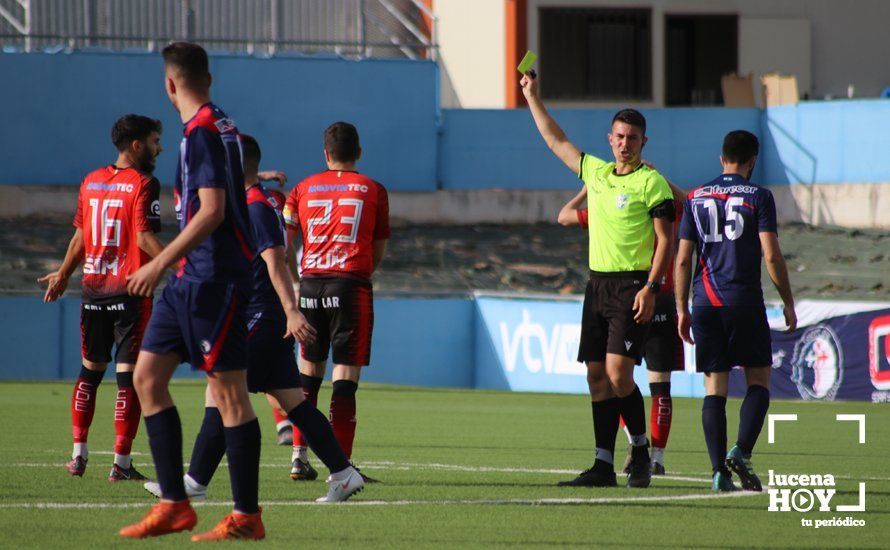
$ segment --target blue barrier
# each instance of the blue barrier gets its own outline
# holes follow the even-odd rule
[[[266,59],[235,55],[211,55],[211,69],[215,76],[214,98],[234,118],[243,132],[254,134],[263,146],[264,166],[285,169],[295,180],[323,168],[321,137],[324,127],[336,120],[354,121],[361,132],[364,153],[360,169],[395,191],[431,191],[435,189],[572,189],[578,182],[545,147],[527,110],[483,110],[463,109],[438,111],[438,66],[428,61],[376,60],[350,61],[328,56],[285,56]],[[135,112],[160,118],[166,127],[157,173],[163,184],[171,183],[181,123],[164,95],[161,56],[135,53],[79,52],[51,54],[0,53],[0,74],[12,75],[0,89],[0,104],[7,105],[0,147],[12,153],[0,167],[2,184],[76,184],[86,172],[113,159],[114,152],[108,139],[111,125],[120,114]],[[762,138],[761,156],[753,179],[766,184],[865,182],[886,181],[890,170],[884,151],[890,147],[890,127],[875,122],[890,116],[890,100],[840,100],[764,109],[694,108],[645,109],[650,140],[643,155],[679,185],[689,187],[708,181],[721,170],[717,159],[724,134],[731,129],[747,129]],[[575,144],[592,154],[611,159],[606,137],[613,109],[554,109],[553,114]]]
[[[572,189],[578,187],[578,181],[547,148],[537,131],[528,110],[464,110],[443,110],[443,125],[441,141],[440,176],[442,187],[448,189],[506,188],[513,189]],[[724,136],[729,130],[744,129],[760,135],[762,113],[757,109],[692,108],[688,109],[655,109],[641,110],[647,119],[649,141],[644,150],[644,157],[679,185],[689,187],[708,181],[720,173],[719,157]],[[555,109],[551,112],[571,141],[584,151],[602,158],[613,158],[606,138],[615,110],[599,109]],[[755,178],[763,178],[762,172],[755,172]]]
[[[392,190],[428,191],[435,189],[437,96],[438,78],[435,63],[392,60],[349,61],[335,58],[296,57],[263,59],[235,56],[211,56],[211,70],[214,74],[214,99],[235,120],[241,131],[254,135],[263,147],[263,165],[285,170],[295,179],[324,169],[322,134],[327,125],[340,119],[355,123],[361,134],[364,153],[360,169]],[[156,173],[164,185],[172,182],[182,123],[166,97],[163,85],[163,65],[159,55],[131,54],[75,53],[71,54],[0,54],[0,74],[8,76],[0,90],[0,104],[6,105],[0,148],[10,153],[0,165],[0,182],[12,184],[76,184],[90,170],[113,161],[115,152],[109,138],[112,123],[122,114],[133,112],[161,119],[166,129],[161,142],[166,150],[160,157]]]

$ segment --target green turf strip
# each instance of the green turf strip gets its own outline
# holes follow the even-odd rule
[[[675,399],[673,425],[666,458],[668,478],[656,478],[649,490],[558,488],[555,483],[590,465],[592,444],[589,402],[584,396],[400,388],[366,385],[358,393],[358,427],[354,458],[366,472],[384,482],[368,486],[347,505],[314,506],[309,502],[326,491],[323,481],[294,483],[288,478],[290,449],[275,446],[272,417],[262,399],[255,399],[264,432],[261,490],[269,547],[418,547],[567,546],[743,548],[756,547],[887,547],[884,531],[890,512],[890,408],[873,404],[774,402],[770,412],[799,414],[798,423],[778,424],[776,444],[767,445],[765,428],[753,460],[765,483],[769,467],[781,473],[830,473],[838,477],[834,504],[855,504],[859,480],[868,477],[866,513],[768,512],[766,494],[712,498],[707,481],[709,466],[702,438],[699,400]],[[71,386],[66,383],[0,383],[0,527],[5,547],[104,547],[122,543],[115,534],[120,527],[141,517],[151,501],[139,484],[106,482],[111,459],[114,383],[106,380],[100,388],[99,404],[90,436],[91,457],[84,479],[70,478],[63,466],[70,452],[69,402]],[[172,389],[184,422],[184,446],[188,454],[202,414],[203,385],[177,381]],[[229,480],[224,469],[211,484],[207,503],[198,507],[199,529],[208,529],[229,510]],[[864,528],[803,528],[800,518],[823,519],[850,516],[867,521]],[[856,424],[835,422],[836,413],[867,414],[867,444],[859,445]],[[153,472],[143,429],[134,446],[136,467],[151,476]],[[139,543],[143,546],[189,544],[186,534]],[[735,436],[739,400],[729,400],[729,437]],[[322,411],[327,409],[330,385],[321,394]],[[327,471],[313,458],[323,478]],[[616,454],[623,460],[623,440]],[[47,505],[67,508],[33,508]]]

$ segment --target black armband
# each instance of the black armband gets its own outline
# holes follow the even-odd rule
[[[668,199],[652,208],[649,212],[650,218],[665,218],[672,222],[676,219],[676,211],[674,202],[672,199]]]

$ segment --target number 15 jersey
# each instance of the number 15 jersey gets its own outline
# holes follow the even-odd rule
[[[373,241],[389,239],[390,235],[388,195],[383,185],[357,172],[328,170],[309,177],[298,184],[291,192],[286,201],[283,214],[287,228],[301,231],[303,249],[301,271],[303,277],[349,277],[370,281],[373,268]]]
[[[759,233],[777,233],[776,209],[773,195],[769,190],[750,183],[740,175],[726,174],[690,192],[685,205],[678,238],[695,242],[698,259],[693,284],[693,306],[763,306],[763,297],[761,282],[761,248]]]

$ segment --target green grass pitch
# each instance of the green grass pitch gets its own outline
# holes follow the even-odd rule
[[[407,388],[367,385],[360,390],[355,458],[364,471],[381,480],[343,505],[316,505],[310,502],[325,492],[323,481],[294,483],[288,478],[290,449],[275,446],[271,414],[262,399],[255,400],[264,433],[260,492],[269,547],[339,548],[547,546],[745,548],[802,547],[887,548],[890,507],[890,407],[863,403],[773,402],[770,413],[798,413],[797,423],[777,424],[777,443],[768,445],[765,427],[753,460],[765,483],[768,468],[781,473],[834,474],[839,492],[831,504],[856,504],[859,481],[866,481],[866,512],[769,512],[766,493],[714,498],[709,494],[709,465],[700,429],[700,400],[675,399],[673,425],[666,457],[667,478],[656,478],[648,490],[559,488],[554,484],[592,463],[592,432],[589,401],[583,396]],[[2,383],[0,391],[0,546],[8,548],[154,547],[191,544],[186,533],[140,542],[119,540],[116,530],[142,516],[152,500],[138,483],[110,483],[106,480],[111,462],[114,380],[109,375],[100,390],[99,403],[90,437],[91,455],[85,478],[71,478],[62,466],[70,455],[69,383]],[[203,385],[190,381],[174,383],[173,392],[183,419],[186,461],[202,414]],[[207,502],[198,507],[199,530],[209,529],[230,510],[228,473],[223,467],[211,485]],[[866,520],[865,527],[802,527],[801,519],[825,519],[837,516]],[[154,474],[142,427],[134,448],[136,465],[147,475]],[[859,444],[856,423],[835,421],[837,414],[866,414],[866,444]],[[738,399],[728,404],[730,441],[736,436]],[[320,402],[326,411],[329,394],[323,390]],[[623,459],[623,444],[619,444],[618,459]]]

